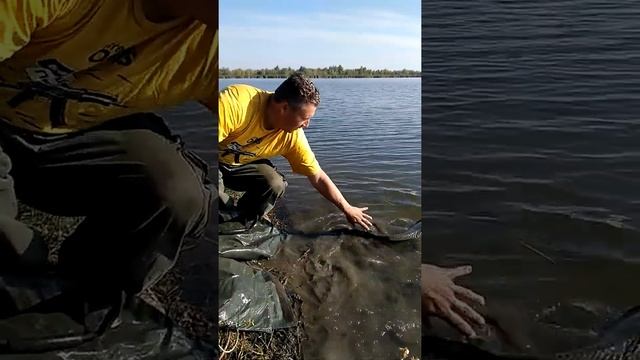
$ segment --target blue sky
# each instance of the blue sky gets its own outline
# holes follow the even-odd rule
[[[421,28],[420,2],[416,0],[383,1],[376,0],[219,0],[220,33],[220,66],[231,68],[271,68],[277,65],[281,67],[325,67],[333,65],[341,65],[346,68],[366,67],[372,69],[405,69],[420,70]]]

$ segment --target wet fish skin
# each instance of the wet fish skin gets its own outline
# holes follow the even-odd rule
[[[398,234],[388,234],[383,231],[376,225],[374,226],[378,231],[380,233],[376,233],[356,228],[345,228],[347,227],[335,228],[330,230],[318,232],[305,232],[289,229],[285,232],[288,234],[313,238],[323,236],[335,236],[346,235],[378,240],[396,242],[421,239],[422,235],[421,220],[418,220],[406,230]]]
[[[435,340],[440,348],[436,350],[432,349],[423,349],[423,356],[431,356],[426,359],[440,359],[444,360],[455,359],[496,360],[640,360],[640,336],[638,336],[614,345],[598,345],[585,348],[556,354],[551,357],[523,355],[517,354],[506,354],[492,353],[480,349],[472,345],[441,339]],[[435,343],[433,338],[427,339],[423,337],[423,344],[430,344],[432,347]]]
[[[579,350],[556,354],[554,359],[561,360],[640,360],[640,335],[626,340],[620,343],[607,346],[608,345],[597,345]]]
[[[423,356],[427,355],[429,359],[442,359],[513,360],[629,360],[640,360],[640,306],[636,306],[623,314],[600,332],[600,340],[594,344],[586,347],[554,354],[550,357],[521,355],[517,354],[493,353],[483,350],[473,345],[431,336],[423,336]]]

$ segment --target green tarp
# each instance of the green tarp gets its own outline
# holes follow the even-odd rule
[[[285,235],[267,221],[263,221],[248,230],[236,223],[224,223],[220,225],[218,238],[220,255],[219,264],[219,326],[233,329],[270,332],[276,329],[285,328],[295,325],[295,320],[292,309],[282,285],[270,274],[246,263],[249,260],[256,260],[269,258],[275,254],[285,239]]]
[[[75,318],[64,312],[49,311],[45,312],[29,311],[0,320],[0,360],[20,359],[39,360],[131,359],[173,359],[177,360],[198,359],[209,359],[215,350],[200,344],[195,344],[189,339],[157,310],[139,299],[135,299],[123,309],[117,322],[100,337],[95,336]],[[90,325],[93,319],[97,325],[109,309],[90,312],[84,321]],[[0,287],[0,291],[7,290]]]
[[[231,222],[220,224],[218,237],[220,258],[219,263],[219,326],[233,329],[271,332],[276,329],[295,326],[296,320],[284,289],[277,279],[268,273],[250,265],[247,261],[271,258],[289,237],[266,220],[263,220],[248,230],[240,224]],[[386,232],[369,233],[361,230],[346,228],[335,229],[322,233],[306,234],[295,232],[296,236],[316,237],[321,236],[337,236],[344,234],[374,238],[385,241],[403,241],[421,238],[421,221],[411,224],[403,224],[402,229],[394,228],[397,232],[392,234]]]

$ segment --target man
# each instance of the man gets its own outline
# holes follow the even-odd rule
[[[86,292],[97,297],[118,297],[121,292],[134,294],[151,285],[173,264],[185,236],[198,237],[205,230],[213,196],[206,182],[206,167],[171,134],[160,117],[146,112],[192,100],[206,104],[215,115],[214,99],[217,95],[217,1],[203,0],[1,0],[0,11],[0,271],[21,273],[47,268],[47,246],[37,232],[16,220],[16,197],[28,204],[56,215],[85,216],[84,220],[62,245],[59,256],[59,270],[66,276],[81,282]]]
[[[443,319],[456,328],[460,332],[469,337],[476,337],[476,332],[471,324],[479,325],[481,326],[485,324],[484,318],[470,306],[471,304],[484,305],[485,301],[483,297],[464,287],[455,284],[454,281],[457,277],[470,274],[472,270],[471,266],[461,266],[453,268],[443,268],[427,264],[421,264],[421,271],[422,295],[422,312],[424,317],[431,316],[435,316]]]
[[[223,220],[228,220],[234,216],[223,214],[232,207],[230,197],[224,193],[225,186],[233,190],[246,192],[238,202],[235,220],[248,224],[254,223],[272,209],[277,199],[283,195],[286,187],[285,179],[268,159],[280,155],[284,156],[290,164],[293,172],[306,176],[311,184],[317,191],[341,210],[350,223],[359,225],[368,230],[372,225],[372,217],[364,212],[369,208],[361,208],[353,206],[347,201],[326,173],[322,170],[307,141],[303,129],[308,127],[320,102],[319,92],[313,83],[298,73],[294,73],[281,84],[273,93],[245,85],[232,85],[221,92],[219,99],[219,131],[218,135],[219,153],[219,192]]]

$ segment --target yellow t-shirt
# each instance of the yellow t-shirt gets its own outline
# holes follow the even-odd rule
[[[230,166],[236,166],[262,159],[267,159],[279,155],[284,156],[290,164],[294,172],[307,176],[315,174],[319,171],[320,167],[302,129],[298,129],[290,133],[282,130],[265,130],[264,125],[264,115],[271,92],[264,91],[248,85],[231,85],[220,93],[218,105],[219,116],[218,137],[219,161]]]
[[[152,23],[145,17],[140,0],[1,0],[0,5],[0,119],[22,128],[47,133],[64,133],[94,126],[107,120],[137,112],[151,111],[192,100],[199,101],[215,112],[215,98],[217,94],[218,40],[217,29],[211,29],[196,20],[180,19],[160,24]]]

